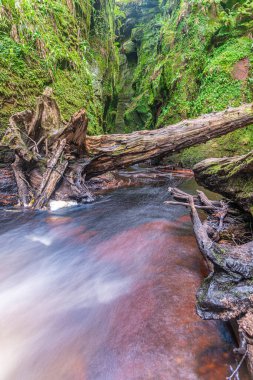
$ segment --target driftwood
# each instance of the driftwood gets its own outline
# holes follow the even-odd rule
[[[67,160],[64,161],[54,166],[49,178],[45,185],[43,189],[40,193],[36,195],[33,206],[33,208],[40,209],[44,207],[49,201],[52,195],[56,188],[56,186],[62,177],[68,165],[68,164]],[[41,181],[45,182],[44,179],[44,175]]]
[[[230,211],[230,206],[226,205],[224,201],[216,202],[210,201],[202,192],[198,192],[198,196],[196,197],[187,194],[177,189],[169,189],[171,194],[178,204],[185,205],[191,209],[191,217],[196,238],[200,251],[207,262],[210,273],[201,286],[197,294],[197,313],[204,319],[236,320],[239,327],[240,339],[240,347],[236,351],[245,357],[248,356],[248,365],[252,377],[253,375],[253,284],[252,280],[253,276],[253,240],[241,245],[236,245],[220,243],[213,240],[209,233],[207,224],[201,222],[196,206],[203,207],[217,216],[217,210],[221,220],[225,220]],[[221,223],[217,223],[217,232],[219,232],[221,227]],[[169,200],[166,204],[172,204]]]
[[[172,153],[193,145],[201,143],[253,123],[253,109],[251,104],[217,113],[206,115],[194,120],[187,120],[175,125],[152,131],[141,131],[123,135],[86,136],[88,121],[85,110],[81,110],[74,115],[68,123],[64,123],[61,119],[59,108],[52,96],[52,90],[48,87],[37,100],[35,111],[29,110],[17,113],[10,118],[10,126],[5,135],[2,143],[13,150],[16,158],[13,167],[18,188],[18,192],[21,205],[36,208],[46,207],[48,202],[58,188],[64,184],[65,198],[89,201],[94,199],[86,182],[96,176],[123,167]]]
[[[117,170],[105,173],[85,181],[83,177],[80,177],[81,183],[79,184],[78,175],[75,176],[82,167],[78,169],[74,163],[75,169],[74,171],[71,162],[68,166],[69,174],[65,172],[62,179],[56,188],[56,190],[51,198],[53,200],[69,201],[71,200],[82,201],[86,195],[85,201],[92,201],[97,196],[105,193],[111,190],[122,188],[162,183],[170,181],[174,186],[178,186],[184,179],[193,177],[193,171],[180,168],[178,169],[170,166],[154,167],[150,166],[140,167],[133,167],[130,169]],[[4,167],[0,167],[0,206],[15,206],[18,201],[18,190],[14,174],[11,166],[7,163]],[[35,192],[40,186],[42,178],[40,171],[34,168],[30,174],[31,185]]]
[[[244,156],[209,159],[205,160],[199,163],[194,167],[194,171],[197,182],[214,191],[216,191],[234,201],[241,206],[244,210],[250,212],[253,216],[253,150]]]

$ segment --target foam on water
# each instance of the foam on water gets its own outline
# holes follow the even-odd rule
[[[63,201],[51,200],[49,204],[50,209],[51,211],[55,211],[59,209],[68,207],[72,207],[77,205],[77,202],[75,201]]]

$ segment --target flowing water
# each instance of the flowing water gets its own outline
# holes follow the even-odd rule
[[[227,326],[213,321],[202,321],[195,313],[195,292],[206,272],[194,238],[188,211],[181,207],[165,207],[162,202],[167,198],[167,185],[117,190],[91,204],[50,212],[22,212],[1,210],[0,228],[1,263],[0,276],[0,380],[171,380],[193,380],[198,379],[223,380],[236,366],[236,360],[232,353],[233,341]],[[194,187],[194,183],[188,180],[180,187],[190,189]],[[247,379],[246,375],[241,375],[240,379]]]

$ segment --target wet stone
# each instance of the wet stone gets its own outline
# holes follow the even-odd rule
[[[197,312],[200,317],[204,319],[216,319],[229,320],[237,317],[248,310],[249,308],[253,306],[253,280],[246,280],[236,281],[233,277],[223,271],[212,273],[205,279],[197,293]]]

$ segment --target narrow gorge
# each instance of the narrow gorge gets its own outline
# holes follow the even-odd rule
[[[138,380],[247,380],[253,378],[253,237],[252,229],[253,197],[253,2],[249,0],[0,0],[0,228],[1,260],[0,283],[0,319],[2,327],[0,379],[5,380]]]

